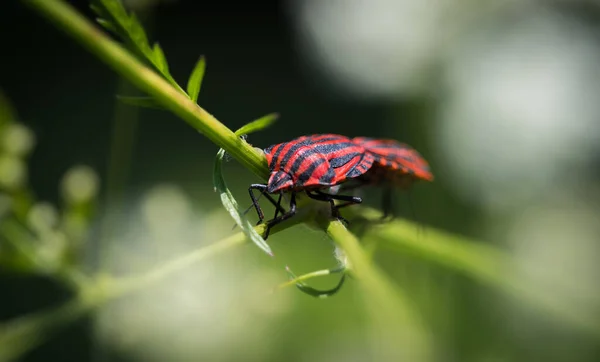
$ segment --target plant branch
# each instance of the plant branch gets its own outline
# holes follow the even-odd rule
[[[366,241],[377,242],[380,247],[401,253],[446,267],[479,281],[486,285],[494,287],[515,299],[546,311],[567,323],[600,338],[600,326],[594,317],[586,314],[584,310],[566,304],[560,299],[532,287],[533,282],[519,274],[519,269],[512,257],[498,248],[432,228],[427,228],[423,234],[417,233],[417,226],[409,220],[396,219],[380,227],[374,226],[367,231],[364,236]],[[354,213],[372,220],[378,220],[382,214],[374,210],[366,208],[352,210]]]
[[[107,64],[122,76],[130,81],[140,89],[156,99],[158,103],[169,109],[228,153],[250,170],[261,178],[266,179],[268,175],[264,155],[253,148],[246,142],[235,135],[231,130],[221,123],[213,116],[176,89],[166,80],[139,61],[125,49],[74,9],[68,4],[61,0],[50,1],[46,0],[21,0],[26,4],[45,17]]]
[[[174,258],[143,274],[118,278],[99,276],[95,282],[81,288],[78,297],[60,306],[43,311],[34,313],[0,324],[0,361],[8,361],[15,360],[28,351],[43,343],[52,333],[60,330],[70,323],[86,315],[98,307],[110,301],[151,286],[163,280],[173,274],[200,261],[246,243],[249,239],[241,232],[211,244],[200,248],[185,255]],[[277,233],[305,220],[306,216],[272,228],[271,234]],[[255,227],[256,231],[260,233],[264,232],[265,225],[261,224]]]
[[[275,289],[281,289],[292,286],[296,286],[297,284],[313,278],[324,276],[331,275],[335,273],[344,272],[344,269],[323,269],[307,273],[291,279],[278,285]]]
[[[55,274],[59,276],[58,280],[67,287],[73,290],[77,290],[88,281],[86,276],[72,265],[62,266],[58,264],[59,260],[52,260],[37,251],[37,248],[43,241],[38,240],[35,236],[31,235],[26,228],[17,221],[11,218],[8,218],[0,224],[0,236],[5,240],[34,267],[37,272],[45,274]]]
[[[362,289],[367,309],[372,315],[374,323],[373,330],[377,332],[373,337],[374,351],[381,354],[379,360],[385,356],[396,356],[398,360],[425,361],[429,360],[428,352],[430,351],[430,337],[417,311],[403,292],[394,286],[387,276],[371,263],[369,258],[354,235],[350,233],[340,221],[330,221],[326,223],[320,220],[326,233],[344,250],[348,261],[348,267],[359,282]]]

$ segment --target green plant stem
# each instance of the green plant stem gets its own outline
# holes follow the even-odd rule
[[[158,283],[173,274],[200,261],[219,254],[238,246],[245,244],[248,240],[245,234],[240,232],[218,242],[196,250],[185,255],[163,263],[157,267],[140,275],[136,275],[113,279],[107,279],[107,283],[100,283],[108,286],[108,294],[111,299],[146,288]]]
[[[426,329],[417,311],[403,292],[394,286],[387,276],[374,266],[354,235],[350,233],[340,221],[331,221],[321,225],[327,233],[344,251],[348,260],[348,266],[362,288],[367,310],[372,316],[374,321],[372,338],[374,345],[373,350],[377,353],[376,360],[392,360],[428,361],[431,344],[429,333]]]
[[[73,266],[62,267],[57,265],[58,261],[49,260],[37,252],[36,245],[40,245],[42,241],[38,240],[32,235],[17,221],[11,218],[9,218],[0,223],[0,236],[5,240],[33,266],[38,273],[49,274],[54,273],[58,276],[58,280],[67,287],[73,290],[77,290],[88,282],[88,278]]]
[[[97,249],[98,253],[97,266],[98,270],[108,269],[108,252],[111,248],[117,222],[124,206],[124,192],[130,172],[136,141],[136,134],[139,124],[139,117],[140,109],[115,100],[115,107],[113,119],[112,132],[107,163],[104,205],[104,210],[111,210],[100,215],[99,236],[95,239],[98,243]],[[117,94],[128,94],[134,88],[124,80],[120,80],[117,89]]]
[[[128,80],[140,89],[154,98],[162,105],[183,119],[189,124],[231,155],[248,169],[265,180],[268,175],[264,155],[252,147],[246,142],[238,137],[229,129],[209,113],[169,84],[166,80],[139,61],[118,43],[109,38],[106,34],[66,3],[60,0],[21,0],[26,4],[49,20]]]
[[[0,362],[15,360],[28,351],[44,342],[52,333],[58,331],[68,324],[86,315],[95,309],[110,301],[151,286],[167,278],[175,273],[201,261],[247,243],[249,242],[244,233],[240,232],[214,243],[168,261],[147,272],[138,275],[116,278],[101,275],[94,281],[81,285],[79,294],[75,299],[60,306],[18,318],[0,325]],[[310,214],[293,219],[287,223],[278,225],[272,229],[271,235],[302,222],[306,221]],[[264,223],[254,228],[259,233],[263,233],[265,228]]]
[[[519,274],[519,269],[510,255],[493,246],[454,235],[428,227],[422,235],[417,232],[417,227],[414,223],[401,219],[397,219],[384,225],[371,227],[364,235],[365,239],[377,242],[380,247],[440,265],[477,280],[481,281],[483,285],[492,286],[519,301],[541,309],[568,324],[600,338],[600,326],[594,317],[571,305],[567,305],[559,299],[533,288],[531,282]],[[364,217],[374,220],[379,220],[381,213],[371,209],[363,208],[357,213]]]
[[[317,277],[331,275],[333,270],[329,269],[321,269],[323,270],[319,270],[301,275],[286,282],[279,284],[276,289],[282,289],[287,287],[294,286],[298,283]]]

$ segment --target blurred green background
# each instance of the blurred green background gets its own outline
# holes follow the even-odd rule
[[[550,313],[453,268],[379,247],[374,259],[412,299],[433,338],[432,353],[435,361],[600,361],[600,294],[597,281],[600,266],[598,164],[600,148],[600,4],[594,1],[326,0],[235,2],[179,0],[163,1],[125,1],[140,16],[151,38],[162,45],[175,78],[183,85],[200,54],[207,57],[207,69],[198,103],[233,130],[269,112],[281,113],[277,124],[250,136],[248,142],[261,148],[306,134],[325,133],[392,138],[412,145],[430,162],[436,182],[418,184],[408,193],[394,195],[398,216],[415,220],[422,243],[428,243],[428,228],[439,228],[506,251],[530,288],[559,301],[563,308]],[[32,131],[36,146],[27,158],[27,183],[37,199],[70,211],[64,175],[76,165],[87,165],[97,172],[79,168],[78,180],[96,196],[78,214],[93,215],[76,257],[82,269],[122,275],[147,270],[164,261],[230,235],[233,224],[212,188],[212,168],[217,147],[169,112],[136,108],[116,102],[115,94],[138,95],[136,90],[88,52],[19,2],[9,0],[0,10],[0,38],[3,44],[0,87],[21,122]],[[368,317],[355,281],[350,279],[339,294],[326,300],[313,299],[292,288],[264,293],[286,279],[285,264],[300,273],[334,266],[333,246],[324,233],[298,225],[268,239],[278,257],[271,260],[250,244],[182,270],[152,287],[100,307],[96,313],[61,330],[21,357],[27,361],[368,361],[374,359],[369,335],[377,327]],[[17,317],[67,302],[73,295],[51,275],[15,268],[8,262],[0,266],[0,321],[7,323]],[[249,205],[246,188],[259,179],[233,161],[225,164],[226,181],[242,206]],[[589,325],[597,325],[595,334],[565,322],[559,316],[573,313],[588,317]],[[365,190],[365,204],[379,207],[380,190]],[[328,288],[336,283],[335,277],[310,280],[315,287]],[[68,2],[93,20],[86,0]],[[7,247],[1,247],[0,261],[8,260]],[[14,171],[0,168],[2,181]]]

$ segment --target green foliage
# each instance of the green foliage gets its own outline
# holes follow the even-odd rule
[[[200,57],[193,70],[187,82],[187,93],[184,91],[170,73],[167,59],[162,49],[158,43],[151,44],[145,31],[141,23],[135,14],[129,13],[125,8],[121,0],[91,0],[91,9],[98,15],[97,22],[107,30],[122,39],[128,48],[139,58],[144,61],[165,78],[172,86],[195,102],[197,102],[201,87],[205,71],[206,64],[204,56]],[[132,105],[149,108],[163,109],[157,103],[145,97],[136,97],[120,96],[119,100]]]
[[[275,113],[271,113],[249,123],[243,126],[234,133],[238,136],[245,135],[259,131],[268,127],[274,123],[278,118],[279,114]]]
[[[195,102],[197,102],[198,96],[200,92],[206,66],[206,64],[204,56],[201,56],[195,66],[191,74],[187,84],[187,92],[190,98]]]
[[[2,210],[0,214],[0,255],[0,265],[17,272],[54,276],[62,282],[72,286],[77,283],[77,269],[81,260],[79,253],[84,244],[88,227],[92,219],[97,187],[94,172],[85,169],[82,179],[82,167],[73,168],[66,173],[63,182],[63,206],[58,207],[47,202],[37,200],[27,181],[27,172],[26,159],[34,144],[33,136],[27,127],[18,122],[16,114],[6,99],[0,94],[0,141],[0,201]]]
[[[158,43],[151,45],[143,27],[135,14],[129,14],[120,0],[92,0],[91,5],[92,9],[98,16],[97,22],[106,29],[121,38],[132,51],[139,57],[147,62],[158,72],[163,76],[176,88],[183,92],[177,83],[170,74],[168,63],[163,51]]]
[[[71,322],[102,303],[157,282],[183,267],[244,243],[246,239],[241,233],[169,261],[140,276],[118,278],[94,275],[81,277],[77,253],[65,252],[78,249],[69,243],[58,253],[48,246],[60,245],[47,232],[66,227],[67,223],[48,223],[48,205],[39,205],[34,223],[28,216],[37,202],[25,183],[12,181],[4,193],[12,202],[0,225],[0,261],[2,265],[50,275],[58,280],[66,280],[78,294],[74,301],[85,301],[81,304],[72,302],[47,314],[53,318],[31,318],[24,329],[23,323],[27,318],[7,322],[0,326],[0,354],[19,342],[35,342],[21,347],[8,357],[14,358],[44,340],[38,333],[53,324]],[[411,258],[440,270],[440,274],[460,274],[530,305],[536,310],[546,310],[569,327],[576,327],[596,338],[600,335],[595,318],[585,310],[573,312],[568,306],[558,304],[546,296],[527,290],[533,285],[519,280],[511,256],[493,247],[482,247],[478,242],[430,229],[426,241],[416,237],[414,224],[397,220],[368,230],[363,236],[393,252],[394,261]],[[393,359],[389,360],[429,361],[434,346],[426,320],[421,315],[423,310],[412,290],[404,291],[405,286],[390,279],[364,250],[360,242],[339,221],[330,221],[326,217],[309,215],[346,253],[367,312],[376,351],[410,353],[415,358]],[[134,15],[129,15],[119,0],[94,0],[94,9],[100,17],[100,24],[123,39],[136,54],[147,62],[178,91],[187,96],[170,75],[166,58],[158,44],[151,46],[141,25]],[[161,102],[176,110],[187,122],[197,116],[205,131],[213,131],[211,140],[221,146],[228,145],[227,152],[238,156],[254,150],[238,137],[265,128],[275,120],[276,114],[268,115],[239,129],[235,135],[205,111],[194,113],[171,104],[190,104],[169,87],[167,92],[158,92]],[[87,46],[104,39],[84,26],[70,26],[75,23],[84,24],[86,20],[59,1],[29,0],[30,5],[50,18]],[[252,227],[240,212],[237,203],[224,181],[221,165],[226,151],[221,148],[217,154],[213,175],[213,182],[224,206],[249,238],[265,252],[271,253],[271,249],[260,236],[261,227]],[[93,49],[105,61],[146,91],[154,90],[152,81],[137,75],[148,72],[126,53],[127,61],[114,65],[109,59],[124,54],[120,50],[110,53],[106,46]],[[187,89],[190,99],[197,101],[205,68],[205,61],[201,57],[191,74]],[[305,292],[315,292],[302,281],[315,276],[329,275],[336,269],[310,273],[287,282],[285,286],[297,284]],[[85,220],[90,217],[89,208],[71,197],[65,206],[73,213],[83,215]],[[127,96],[125,101],[138,105],[155,106],[151,98],[133,100]],[[259,169],[261,157],[246,160],[245,166],[254,165]],[[0,119],[2,130],[14,120],[10,115],[10,120]],[[407,280],[418,278],[418,273],[409,272]],[[79,235],[65,228],[63,235]],[[368,211],[367,219],[380,217]],[[297,222],[297,217],[281,227]],[[16,159],[22,163],[24,156],[20,155]],[[127,68],[122,63],[136,66]],[[230,143],[223,141],[229,136]]]
[[[223,177],[222,168],[222,162],[225,155],[225,150],[221,148],[217,154],[214,166],[213,175],[213,182],[215,191],[219,193],[222,204],[238,225],[251,241],[255,243],[258,247],[272,257],[273,253],[270,247],[262,237],[256,231],[245,216],[243,212],[239,209],[238,204],[228,188]],[[262,130],[272,124],[277,118],[278,114],[269,114],[247,124],[236,131],[235,134],[239,136]]]
[[[343,286],[346,279],[346,266],[342,264],[342,266],[334,268],[320,270],[299,276],[295,275],[292,270],[288,267],[286,269],[291,279],[291,280],[283,284],[279,287],[284,287],[293,284],[295,284],[298,289],[308,295],[318,298],[328,298],[338,293]],[[337,273],[343,273],[337,285],[329,290],[318,290],[306,284],[304,280],[322,276],[330,275]]]

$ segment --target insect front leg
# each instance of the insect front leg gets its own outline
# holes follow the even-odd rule
[[[266,241],[270,233],[270,229],[276,225],[290,218],[296,214],[296,193],[291,191],[290,208],[286,213],[285,211],[279,216],[267,222],[267,227],[263,236]]]
[[[330,203],[332,215],[337,216],[335,217],[339,216],[337,212],[335,206],[334,199],[330,197],[332,195],[330,195],[316,191],[306,191],[307,196],[315,200],[321,201],[328,202]]]
[[[354,196],[346,195],[335,195],[327,194],[323,192],[319,191],[316,191],[319,193],[327,196],[334,200],[344,201],[345,203],[334,207],[337,209],[348,206],[362,203],[362,198]]]
[[[275,201],[266,191],[268,186],[264,184],[252,184],[248,189],[250,197],[252,201],[252,204],[256,211],[259,219],[258,224],[262,223],[264,220],[264,214],[258,202],[258,198],[254,194],[253,190],[257,190],[263,195],[275,206],[277,215],[277,212],[285,213],[285,210],[281,207],[280,203],[281,199],[279,201]]]
[[[308,191],[306,192],[309,197],[316,200],[329,202],[331,207],[331,212],[332,216],[343,221],[344,223],[348,224],[347,220],[340,215],[338,208],[353,204],[361,203],[362,199],[358,197],[343,195],[334,195],[328,194],[318,190],[312,192]],[[336,206],[334,200],[340,200],[348,202],[340,206]]]
[[[277,218],[280,212],[280,209],[282,214],[286,212],[285,211],[281,206],[281,202],[283,198],[283,193],[280,193],[278,197],[277,202],[276,209],[274,214],[273,219]]]

